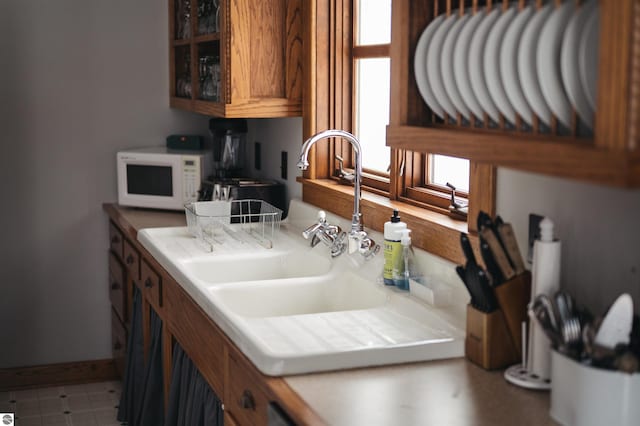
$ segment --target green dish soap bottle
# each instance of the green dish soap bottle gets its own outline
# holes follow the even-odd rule
[[[394,280],[393,273],[394,265],[402,258],[401,235],[401,231],[407,228],[407,224],[401,221],[398,210],[394,210],[393,215],[388,222],[385,222],[384,227],[384,258],[383,279],[384,285],[394,285]]]

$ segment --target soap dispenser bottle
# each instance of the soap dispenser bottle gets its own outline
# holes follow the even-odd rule
[[[401,241],[400,241],[402,252],[401,256],[395,265],[393,271],[394,283],[397,288],[408,291],[410,287],[410,279],[421,281],[422,275],[416,263],[414,251],[411,242],[410,229],[404,229],[400,231],[401,235]]]
[[[385,222],[384,227],[384,257],[383,280],[385,285],[394,285],[393,269],[395,265],[401,257],[402,253],[400,230],[401,231],[407,228],[407,224],[401,221],[398,210],[394,210],[393,215],[388,222]]]

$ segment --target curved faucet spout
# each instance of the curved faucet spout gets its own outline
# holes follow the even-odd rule
[[[378,253],[380,247],[364,233],[360,210],[361,189],[362,171],[362,149],[359,140],[352,134],[346,131],[333,129],[318,133],[305,141],[302,146],[299,162],[297,164],[300,169],[305,170],[309,166],[308,155],[311,146],[322,139],[334,137],[339,137],[349,142],[352,146],[355,154],[354,191],[354,205],[351,225],[351,229],[349,233],[349,254],[357,251],[368,259]]]
[[[352,221],[351,233],[362,231],[363,227],[361,222],[360,205],[362,170],[362,161],[361,157],[362,149],[359,140],[352,134],[344,130],[331,129],[316,134],[305,141],[302,146],[299,162],[296,165],[302,170],[306,170],[309,165],[308,158],[309,151],[312,145],[323,139],[334,137],[339,137],[347,141],[352,145],[355,155],[354,201],[354,207]]]

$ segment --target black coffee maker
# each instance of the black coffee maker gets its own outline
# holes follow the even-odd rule
[[[212,142],[214,166],[213,180],[224,180],[241,176],[244,166],[245,160],[246,138],[248,127],[246,119],[234,119],[212,118],[209,122],[209,128],[212,138]]]

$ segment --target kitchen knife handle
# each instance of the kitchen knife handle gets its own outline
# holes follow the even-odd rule
[[[525,265],[518,246],[517,240],[516,240],[512,226],[508,223],[504,223],[498,226],[498,232],[504,244],[507,254],[511,260],[516,274],[519,275],[525,271]]]
[[[460,239],[462,250],[467,261],[468,262],[473,264],[477,264],[473,250],[468,236],[465,232],[460,234]]]
[[[510,263],[508,258],[496,236],[492,230],[488,228],[486,228],[479,232],[489,246],[493,255],[495,261],[500,269],[505,280],[508,280],[515,276],[516,274]]]

